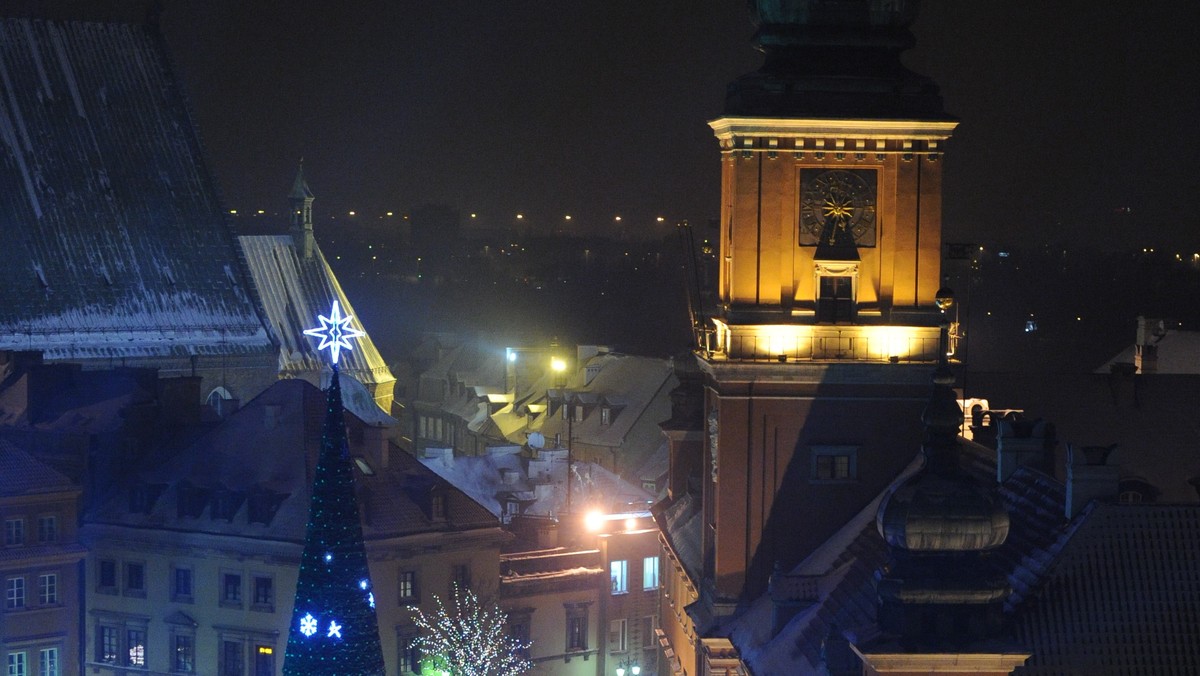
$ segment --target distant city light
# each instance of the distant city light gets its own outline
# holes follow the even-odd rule
[[[265,211],[261,209],[258,209],[256,213],[260,215],[265,214]]]
[[[517,213],[516,216],[517,219],[520,220],[524,218],[524,215],[521,213]]]
[[[236,209],[232,209],[228,212],[231,214],[235,215],[238,213]]]
[[[473,219],[477,217],[477,214],[475,213],[471,213],[469,217]]]
[[[568,221],[572,220],[572,216],[570,214],[566,214],[568,215],[565,215],[564,219]]]
[[[615,216],[614,220],[619,222],[620,221],[622,220],[622,217],[618,215],[619,216]]]
[[[656,218],[657,223],[658,222],[664,222],[665,220],[665,218],[661,216],[660,216]]]
[[[353,211],[349,211],[348,214],[350,216],[355,216],[357,212]]]
[[[387,213],[386,211],[386,216],[391,217],[393,216],[393,212],[389,211]]]

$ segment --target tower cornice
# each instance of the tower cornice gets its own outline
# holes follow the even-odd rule
[[[958,120],[840,119],[822,118],[790,118],[747,116],[723,116],[708,122],[718,139],[725,140],[742,137],[802,138],[809,137],[880,139],[944,140],[949,138],[958,125]]]

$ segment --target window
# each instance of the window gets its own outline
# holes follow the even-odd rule
[[[24,544],[24,520],[19,518],[5,519],[5,546],[17,546]]]
[[[566,651],[582,651],[587,650],[587,619],[588,607],[584,604],[569,604],[565,606],[566,612]]]
[[[172,671],[176,672],[187,673],[193,672],[195,668],[195,641],[194,636],[187,634],[177,634],[173,636],[173,646]]]
[[[643,590],[657,589],[659,585],[659,560],[658,556],[644,557],[643,564]]]
[[[119,643],[118,628],[113,626],[102,625],[99,629],[96,647],[97,647],[97,653],[96,658],[99,662],[111,664],[116,664],[118,660],[119,650]]]
[[[146,633],[145,629],[127,629],[126,633],[127,641],[127,658],[126,665],[135,667],[146,667]]]
[[[622,594],[628,592],[628,565],[626,560],[617,560],[610,563],[611,591],[612,594]]]
[[[819,481],[848,481],[856,478],[856,447],[825,447],[812,449],[812,478]]]
[[[430,515],[432,520],[444,520],[446,517],[446,495],[439,493],[435,493],[431,495],[431,506]]]
[[[24,652],[12,652],[7,655],[8,676],[28,676],[27,654]]]
[[[402,634],[398,640],[398,670],[400,675],[409,674],[415,674],[420,672],[420,653],[415,635],[409,634]]]
[[[471,581],[470,568],[468,564],[455,564],[452,569],[452,583],[451,594],[453,594],[455,585],[460,591],[469,588]]]
[[[53,515],[39,516],[38,523],[38,539],[40,543],[51,543],[57,541],[57,518]]]
[[[610,425],[611,421],[611,408],[606,406],[601,408],[601,425],[605,426]]]
[[[584,418],[584,406],[576,404],[578,405],[573,406],[574,422],[582,422]]]
[[[244,656],[243,645],[241,641],[233,640],[222,640],[220,652],[220,661],[219,670],[220,676],[244,676]]]
[[[530,631],[531,617],[526,611],[519,614],[510,614],[508,623],[510,636],[516,644],[522,646],[513,652],[518,657],[525,660],[530,660],[529,648],[530,644]]]
[[[105,593],[116,593],[117,583],[117,568],[115,560],[100,560],[98,563],[98,591]]]
[[[656,638],[654,630],[655,628],[655,618],[652,616],[646,616],[641,619],[641,647],[648,648],[654,647]]]
[[[25,587],[25,579],[22,577],[15,577],[6,579],[6,609],[11,610],[20,609],[25,607],[26,594]]]
[[[254,663],[254,676],[275,676],[275,662],[274,647],[265,645],[257,645],[255,650]]]
[[[259,610],[274,611],[274,597],[273,578],[267,576],[255,575],[253,585],[253,605],[255,609]]]
[[[125,563],[125,586],[124,593],[128,596],[145,596],[145,574],[144,563]]]
[[[45,573],[39,575],[38,582],[39,604],[43,606],[58,604],[57,585],[57,573]]]
[[[185,567],[173,567],[172,584],[172,600],[179,602],[193,603],[193,572],[191,568]]]
[[[56,646],[49,648],[42,648],[39,653],[39,672],[40,676],[61,676],[59,656],[59,650]]]
[[[401,603],[410,603],[418,600],[417,589],[417,579],[415,571],[401,571],[399,575],[399,581],[398,585],[399,595],[399,599]]]
[[[221,577],[222,582],[221,593],[221,605],[233,605],[240,606],[242,601],[242,576],[238,573],[224,572]]]
[[[623,618],[610,621],[609,632],[609,652],[623,652],[627,651],[627,620]]]

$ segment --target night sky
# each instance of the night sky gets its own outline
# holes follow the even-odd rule
[[[656,216],[702,223],[718,214],[718,152],[707,121],[720,114],[726,82],[758,66],[745,4],[739,0],[614,1],[448,0],[423,3],[369,0],[341,3],[300,1],[178,0],[168,3],[162,25],[190,94],[214,169],[231,208],[280,210],[301,155],[322,216],[357,210],[360,219],[441,201],[492,225],[508,226],[519,211],[542,223],[573,215],[572,225],[590,233],[609,226],[614,215],[651,229]],[[939,82],[949,111],[962,121],[947,155],[945,226],[948,240],[1075,243],[1095,232],[1107,242],[1200,248],[1197,231],[1200,88],[1194,83],[1200,4],[1180,1],[1146,3],[1021,0],[1004,3],[924,1],[916,26],[917,47],[906,54],[907,65]]]

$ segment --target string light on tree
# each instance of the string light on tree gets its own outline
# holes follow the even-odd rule
[[[343,317],[338,302],[334,300],[329,316],[318,316],[322,326],[303,332],[320,340],[318,350],[330,349],[332,368],[322,442],[314,476],[307,527],[283,669],[284,676],[384,676],[384,666],[348,447],[337,363],[342,349],[352,350],[350,340],[365,334],[351,326],[352,316]]]
[[[428,615],[416,607],[408,607],[421,634],[414,640],[423,656],[421,663],[423,674],[451,673],[455,676],[519,676],[533,667],[526,656],[531,642],[513,636],[509,630],[506,613],[496,606],[484,606],[470,589],[463,589],[454,584],[450,608],[438,595],[434,596],[436,611]]]

